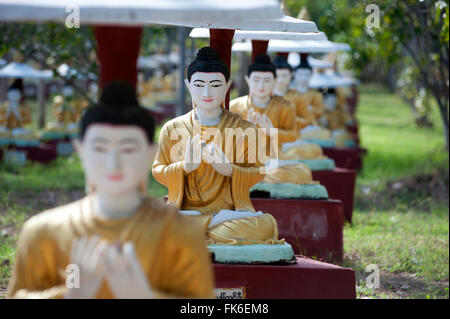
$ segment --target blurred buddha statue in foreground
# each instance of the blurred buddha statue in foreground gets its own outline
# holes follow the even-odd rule
[[[213,276],[202,230],[189,219],[180,215],[175,207],[165,205],[162,201],[148,197],[146,183],[155,150],[153,142],[154,122],[150,115],[138,105],[134,89],[131,85],[123,83],[112,83],[104,88],[99,103],[88,108],[81,119],[79,139],[75,143],[85,174],[89,194],[80,200],[40,213],[27,221],[20,234],[12,276],[8,289],[8,297],[19,298],[208,298],[213,296]]]
[[[228,67],[221,61],[217,52],[209,47],[204,47],[198,53],[195,60],[188,66],[186,84],[193,100],[193,110],[166,123],[161,130],[158,150],[152,172],[156,180],[167,187],[169,191],[168,202],[180,208],[182,214],[189,215],[203,225],[208,235],[209,248],[215,247],[213,251],[217,257],[220,253],[217,246],[244,245],[245,249],[252,250],[252,244],[269,244],[264,246],[267,252],[277,246],[277,260],[290,259],[293,255],[291,246],[278,239],[278,226],[273,216],[255,211],[249,197],[249,188],[263,179],[264,165],[259,156],[259,139],[257,127],[243,118],[240,114],[231,113],[224,108],[224,101],[231,83]]]

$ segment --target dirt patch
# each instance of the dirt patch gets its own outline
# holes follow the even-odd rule
[[[355,208],[362,210],[371,210],[375,209],[386,210],[393,209],[404,210],[414,209],[429,212],[437,205],[442,205],[449,206],[449,173],[448,168],[442,168],[432,173],[408,177],[393,181],[388,182],[381,186],[372,187],[378,189],[374,192],[370,186],[359,186],[355,195]]]

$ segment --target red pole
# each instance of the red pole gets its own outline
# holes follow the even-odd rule
[[[252,40],[252,55],[251,59],[252,63],[254,62],[257,55],[259,54],[263,54],[267,53],[267,50],[269,41],[267,40]]]
[[[137,86],[137,60],[139,55],[142,27],[96,26],[94,28],[97,44],[97,52],[99,64],[99,88],[101,89],[107,84],[114,81],[124,81],[130,83],[136,88]]]
[[[235,30],[225,29],[210,29],[210,47],[214,49],[218,52],[221,59],[228,67],[231,74],[231,52],[232,40],[234,36]],[[230,93],[229,91],[226,96],[225,105],[226,109],[229,109]]]
[[[287,61],[289,53],[287,52],[277,52],[277,56],[281,56]]]

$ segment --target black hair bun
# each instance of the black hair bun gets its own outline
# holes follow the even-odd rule
[[[271,62],[270,57],[266,54],[259,53],[255,58],[254,64],[270,64]]]
[[[206,61],[216,60],[220,60],[220,57],[216,50],[210,47],[204,47],[200,49],[197,54],[196,59]]]
[[[100,104],[112,106],[138,106],[138,101],[136,95],[135,88],[130,84],[126,82],[113,82],[104,87],[100,99]]]

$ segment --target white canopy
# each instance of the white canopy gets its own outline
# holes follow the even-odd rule
[[[252,31],[236,30],[234,36],[233,40],[271,40],[275,39],[282,40],[296,40],[300,41],[307,40],[315,40],[320,41],[327,40],[325,33],[321,32],[290,32],[268,31]],[[209,38],[210,34],[209,29],[205,28],[195,28],[190,32],[190,37],[195,38]]]
[[[309,55],[307,59],[309,64],[312,68],[320,69],[324,69],[333,68],[334,64],[332,61],[323,60],[315,58]]]
[[[50,70],[46,70],[44,71],[35,69],[27,64],[15,62],[12,62],[0,69],[0,77],[9,78],[26,78],[45,79],[52,78],[54,73]]]
[[[270,52],[287,52],[310,53],[326,53],[340,51],[348,51],[351,49],[349,45],[344,43],[336,43],[328,40],[322,41],[316,41],[310,40],[302,41],[280,40],[270,40],[267,51]],[[235,43],[232,47],[232,51],[251,51],[252,47],[251,42],[242,42],[240,43]]]
[[[292,19],[282,17],[280,3],[276,0],[230,0],[222,1],[198,0],[93,0],[0,0],[0,21],[34,21],[38,22],[55,21],[64,23],[69,15],[74,12],[74,8],[79,9],[80,24],[92,24],[141,25],[154,24],[175,25],[191,27],[226,28],[246,28],[255,24],[259,24],[262,19],[267,23],[275,26],[279,29],[303,29],[307,32],[316,32],[318,27],[312,22],[296,22],[296,27],[291,23],[288,27],[284,24]]]
[[[309,87],[313,89],[326,88],[346,87],[348,86],[355,85],[359,84],[359,81],[353,78],[343,76],[337,73],[333,70],[328,70],[325,72],[314,72],[311,78],[309,83]]]

